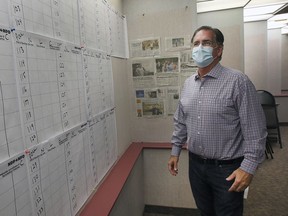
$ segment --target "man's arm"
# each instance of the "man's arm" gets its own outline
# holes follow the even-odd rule
[[[178,162],[182,147],[186,142],[187,138],[187,130],[185,122],[185,119],[182,107],[181,102],[179,102],[178,107],[174,115],[174,129],[171,142],[172,144],[171,156],[168,162],[168,169],[172,175],[176,176],[178,172]]]
[[[259,100],[256,90],[254,86],[248,78],[240,85],[238,106],[241,128],[242,133],[244,141],[243,143],[244,151],[244,159],[242,163],[240,168],[247,173],[254,174],[259,164],[263,161],[265,153],[266,143],[266,138],[267,134],[266,123],[264,112]]]
[[[241,128],[244,140],[243,144],[244,146],[244,159],[240,167],[231,174],[226,180],[229,181],[234,180],[234,182],[228,191],[243,192],[250,184],[252,180],[259,163],[261,163],[264,157],[265,148],[266,144],[266,137],[267,135],[265,118],[263,110],[260,104],[256,90],[254,86],[250,80],[246,80],[240,87],[237,107],[239,111],[239,113]]]

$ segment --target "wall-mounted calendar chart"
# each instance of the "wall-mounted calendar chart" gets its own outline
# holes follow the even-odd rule
[[[75,216],[117,158],[117,137],[111,56],[127,58],[127,46],[126,18],[111,7],[107,0],[0,0],[0,7],[0,215],[19,216]]]
[[[112,46],[111,54],[112,56],[128,58],[129,56],[128,43],[127,38],[127,28],[126,17],[121,14],[117,11],[116,11],[112,8],[110,8],[109,13],[109,17],[111,29],[111,48]]]
[[[106,54],[102,52],[89,49],[85,49],[83,52],[83,57],[85,77],[86,88],[88,108],[88,114],[90,118],[109,108],[114,107],[114,96],[113,85],[112,68],[111,61],[110,57]]]
[[[17,92],[16,77],[15,79],[13,53],[11,33],[10,29],[0,26],[0,91],[0,162],[24,150],[24,142],[23,142],[21,125]]]
[[[86,121],[85,114],[85,110],[84,89],[81,56],[81,51],[80,47],[60,41],[26,32],[16,30],[14,34],[15,60],[16,73],[18,78],[19,94],[21,101],[22,116],[24,124],[24,132],[27,147],[30,147],[62,132],[82,122]]]
[[[27,172],[27,164],[24,153],[16,155],[5,161],[0,164],[0,215],[6,216],[14,215],[29,216],[33,215],[31,206],[32,205],[30,197],[29,182]]]
[[[111,53],[111,30],[109,27],[109,12],[108,3],[104,0],[79,0],[80,14],[81,39],[81,45],[95,49],[101,50],[109,54]]]
[[[117,140],[116,133],[115,121],[116,121],[115,117],[115,113],[114,109],[98,115],[93,118],[90,122],[89,128],[90,130],[90,140],[91,155],[90,155],[92,163],[92,169],[94,184],[96,185],[104,176],[108,169],[112,166],[113,162],[116,158],[117,154],[117,148],[115,148],[114,144]]]
[[[32,189],[32,204],[35,215],[52,215],[75,215],[76,213],[88,197],[88,190],[86,178],[86,173],[91,171],[90,166],[85,164],[85,157],[90,156],[85,154],[85,148],[89,147],[87,132],[87,126],[85,123],[84,125],[80,125],[47,142],[31,148],[27,150],[28,170],[30,178],[30,186]]]
[[[21,30],[47,36],[52,37],[77,44],[81,43],[80,42],[79,27],[77,0],[70,0],[66,1],[60,0],[46,0],[42,1],[34,0],[10,0],[11,8],[11,17],[12,27],[16,28],[17,30]]]

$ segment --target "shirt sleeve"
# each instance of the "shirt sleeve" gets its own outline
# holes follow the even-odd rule
[[[171,143],[172,143],[172,148],[171,155],[175,156],[179,156],[181,152],[181,150],[184,144],[186,143],[187,139],[187,130],[185,120],[185,115],[183,111],[183,107],[181,103],[181,101],[179,101],[177,109],[174,115],[174,131],[173,131]]]
[[[240,168],[245,171],[251,174],[254,174],[259,164],[264,160],[265,156],[266,139],[267,133],[265,116],[261,105],[255,88],[251,81],[247,78],[241,83],[240,83],[238,102],[239,115],[240,119],[241,129],[244,141],[243,143],[244,147],[244,159],[242,163]]]

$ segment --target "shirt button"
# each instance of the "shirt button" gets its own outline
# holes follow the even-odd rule
[[[199,119],[202,117],[198,116],[198,120]]]
[[[200,132],[197,132],[198,135],[200,135]]]
[[[201,101],[199,101],[199,104],[201,104]]]

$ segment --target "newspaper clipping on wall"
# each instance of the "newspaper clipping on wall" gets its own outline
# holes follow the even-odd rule
[[[187,35],[188,36],[174,37],[166,37],[165,40],[165,51],[174,51],[189,50],[190,48],[190,43],[191,45],[190,39],[191,41],[191,36]]]
[[[132,58],[137,57],[146,57],[160,55],[160,39],[159,37],[157,38],[140,39],[138,40],[132,41],[130,44],[130,50],[131,56]]]
[[[178,105],[182,86],[185,80],[193,74],[196,73],[197,68],[191,56],[190,44],[188,35],[183,37],[165,38],[165,45],[167,50],[171,51],[168,56],[160,56],[160,38],[132,41],[130,45],[132,57],[134,57],[131,61],[131,72],[133,84],[134,97],[135,99],[136,116],[140,118],[156,118],[174,115]]]

